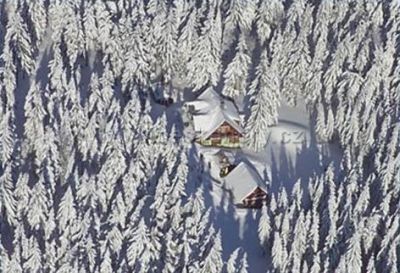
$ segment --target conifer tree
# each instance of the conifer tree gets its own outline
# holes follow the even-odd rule
[[[207,256],[204,261],[204,262],[201,266],[200,272],[204,273],[209,272],[213,272],[218,273],[216,272],[221,272],[223,265],[221,254],[222,249],[221,242],[221,234],[217,233],[214,238],[214,242]]]
[[[259,8],[257,9],[256,22],[257,32],[258,38],[263,45],[266,40],[270,37],[271,31],[278,26],[283,18],[284,8],[282,1],[278,0],[274,0],[267,3],[267,2],[263,1],[259,1]]]
[[[279,88],[273,75],[273,69],[268,62],[267,52],[265,51],[262,56],[256,73],[256,77],[250,88],[253,95],[253,99],[251,109],[251,113],[247,121],[245,131],[246,129],[246,144],[258,151],[263,148],[267,142],[267,137],[268,127],[276,124],[278,119],[278,115],[277,111],[280,104],[280,97]]]
[[[18,61],[25,72],[29,74],[34,71],[35,67],[32,44],[30,35],[28,32],[26,24],[24,21],[20,10],[15,3],[9,2],[7,3],[8,13],[8,20],[6,34],[5,39],[5,43],[9,45],[13,55]]]
[[[244,95],[246,92],[248,71],[250,63],[250,57],[247,51],[248,51],[246,43],[245,36],[242,34],[239,39],[239,41],[236,50],[236,54],[234,58],[230,64],[227,67],[224,73],[224,84],[223,95],[230,97],[236,97],[240,95]]]
[[[188,76],[194,89],[197,90],[207,84],[214,86],[217,84],[221,67],[221,59],[222,27],[221,16],[217,1],[215,5],[211,5],[210,11],[209,11],[200,35],[197,42],[194,47],[194,52],[192,57],[188,64],[189,68]]]

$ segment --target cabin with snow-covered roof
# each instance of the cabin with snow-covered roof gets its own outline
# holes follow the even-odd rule
[[[261,208],[263,204],[267,199],[267,189],[266,185],[262,180],[260,176],[254,167],[244,162],[241,162],[232,170],[229,173],[224,179],[225,187],[231,191],[235,205],[244,207],[249,208]]]
[[[194,101],[186,103],[189,108],[196,136],[195,135],[195,140],[199,143],[205,146],[228,147],[234,148],[236,147],[240,147],[240,141],[243,135],[243,129],[241,126],[241,119],[234,103],[223,98],[211,88],[206,90]]]

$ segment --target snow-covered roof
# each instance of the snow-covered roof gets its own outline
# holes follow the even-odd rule
[[[207,88],[195,101],[185,103],[194,107],[194,112],[192,113],[195,131],[199,133],[199,138],[206,138],[210,136],[216,129],[226,121],[229,124],[236,130],[240,133],[243,133],[243,129],[240,125],[240,117],[238,112],[233,102],[230,101],[223,98],[211,88]]]
[[[207,88],[203,93],[198,96],[196,100],[186,103],[189,105],[193,105],[197,114],[203,114],[208,113],[217,108],[223,108],[223,112],[233,120],[240,120],[239,114],[233,102],[229,100],[223,98],[212,88]]]
[[[241,162],[224,178],[225,186],[232,191],[235,203],[239,203],[243,201],[243,199],[251,193],[258,187],[267,193],[267,189],[265,184],[262,180],[257,171],[251,166],[245,162]]]

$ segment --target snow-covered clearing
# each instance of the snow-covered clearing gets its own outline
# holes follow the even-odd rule
[[[198,144],[193,144],[198,155],[203,154],[205,163],[204,176],[202,180],[204,184],[204,197],[206,205],[213,210],[212,220],[215,227],[221,231],[222,239],[223,259],[226,261],[235,249],[240,247],[247,255],[248,263],[252,266],[248,268],[249,273],[260,273],[266,270],[269,260],[265,256],[258,235],[258,226],[260,215],[260,210],[238,208],[234,206],[230,191],[223,186],[223,179],[219,177],[219,160],[216,153],[221,150],[229,157],[231,162],[236,164],[242,161],[248,163],[256,169],[261,177],[268,183],[269,194],[277,193],[280,187],[284,187],[289,192],[297,179],[302,179],[304,188],[307,186],[308,177],[322,173],[330,163],[338,164],[341,154],[340,147],[335,143],[326,143],[318,141],[315,135],[313,123],[306,109],[304,101],[299,100],[297,107],[292,107],[283,101],[279,109],[279,123],[269,129],[267,146],[262,150],[257,152],[244,147],[240,149],[205,147]],[[179,129],[181,122],[181,107],[185,101],[180,101],[167,108],[156,104],[152,104],[152,113],[154,118],[159,117],[165,111],[170,129],[174,123]],[[185,100],[192,100],[196,97],[192,95],[183,98]]]
[[[332,162],[336,165],[340,157],[340,148],[334,143],[322,143],[317,141],[311,121],[303,103],[299,103],[297,107],[291,107],[282,102],[279,112],[279,123],[270,129],[268,136],[268,143],[263,151],[255,152],[247,148],[237,149],[222,149],[234,163],[245,161],[255,167],[259,173],[269,184],[269,193],[273,194],[282,186],[290,191],[294,183],[299,179],[305,181],[314,173],[321,173]],[[248,269],[250,273],[264,272],[268,261],[265,257],[258,238],[258,223],[261,210],[236,208],[233,204],[228,191],[223,187],[223,180],[219,176],[219,160],[216,154],[221,148],[205,147],[196,144],[197,152],[203,154],[206,163],[205,179],[206,187],[209,191],[205,191],[206,203],[214,208],[214,220],[216,227],[221,229],[224,260],[229,258],[229,256],[236,248],[240,247],[247,253],[248,261],[252,266]]]

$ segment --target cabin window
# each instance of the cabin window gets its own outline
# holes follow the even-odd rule
[[[232,136],[232,142],[235,143],[239,143],[239,138],[236,134],[235,136]]]
[[[211,138],[211,144],[214,145],[220,144],[221,140],[220,138]]]
[[[200,140],[200,144],[204,145],[208,146],[206,145],[211,145],[212,144],[210,140]]]

